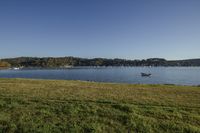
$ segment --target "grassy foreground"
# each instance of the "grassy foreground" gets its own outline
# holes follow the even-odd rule
[[[132,132],[138,133],[141,132],[147,133],[154,132],[200,132],[200,87],[177,86],[163,85],[139,85],[117,84],[95,83],[90,82],[72,81],[39,80],[18,79],[0,79],[0,132],[47,132],[45,133],[54,132]]]

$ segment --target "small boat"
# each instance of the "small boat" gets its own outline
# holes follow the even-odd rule
[[[144,77],[148,77],[152,75],[151,73],[141,73],[141,76]]]
[[[21,68],[15,67],[14,66],[13,70],[19,70]]]

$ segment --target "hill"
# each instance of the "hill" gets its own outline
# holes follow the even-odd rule
[[[73,57],[60,57],[56,58],[50,57],[43,58],[29,57],[21,57],[17,58],[13,58],[3,59],[1,60],[8,63],[13,67],[22,67],[20,66],[27,67],[59,67],[78,66],[200,66],[200,59],[179,60],[176,60],[170,61],[160,58],[152,58],[144,60],[132,60],[120,59],[116,59],[96,58],[92,59]]]
[[[182,60],[168,61],[168,63],[172,66],[200,66],[200,59],[189,59],[187,60]]]

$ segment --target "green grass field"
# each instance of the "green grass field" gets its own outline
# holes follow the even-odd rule
[[[138,85],[120,84],[98,83],[78,81],[66,81],[44,80],[12,79],[0,79],[0,132],[44,132],[48,133],[65,132],[103,132],[101,133],[112,132],[149,133],[154,132],[158,133],[165,132],[173,133],[178,132],[194,133],[200,132],[200,87],[179,86],[167,85]]]

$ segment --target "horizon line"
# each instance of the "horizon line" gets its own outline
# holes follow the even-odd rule
[[[165,59],[167,61],[171,61],[184,60],[199,59],[200,59],[200,57],[189,58],[175,59],[169,59],[161,57],[155,57],[143,58],[139,59],[135,58],[136,59],[121,58],[117,57],[113,58],[101,57],[93,57],[87,58],[87,57],[71,56],[18,56],[14,57],[5,57],[1,58],[0,56],[0,60],[4,59],[8,59],[23,58],[58,58],[71,57],[75,58],[90,59],[110,59],[114,60],[115,59],[130,60],[140,60],[155,59]]]

